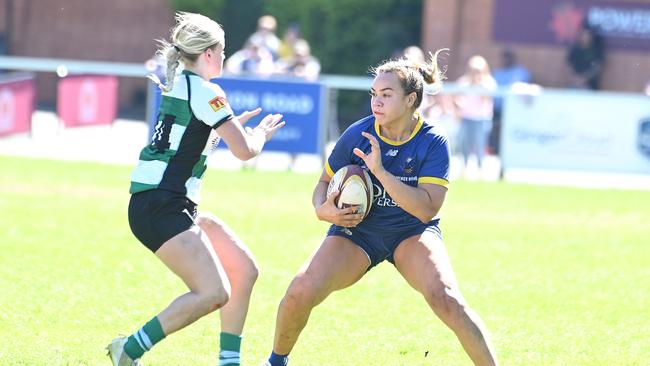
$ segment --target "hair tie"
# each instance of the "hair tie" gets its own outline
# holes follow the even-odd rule
[[[172,45],[176,51],[180,53],[181,51],[179,47],[175,44],[172,44]]]
[[[426,76],[427,72],[426,68],[423,65],[419,64],[416,67],[416,69],[423,77]]]

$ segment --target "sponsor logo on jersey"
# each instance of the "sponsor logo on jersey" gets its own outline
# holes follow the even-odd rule
[[[379,185],[373,183],[373,201],[376,206],[385,207],[399,207],[399,204],[393,200],[387,192]]]
[[[214,112],[216,112],[226,106],[227,102],[225,98],[220,96],[217,96],[208,102]]]
[[[399,150],[395,149],[390,149],[386,152],[385,156],[389,156],[394,157],[397,155]]]

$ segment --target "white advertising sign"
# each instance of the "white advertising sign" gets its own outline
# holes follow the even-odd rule
[[[642,95],[615,93],[596,93],[576,91],[557,91],[544,91],[538,96],[508,95],[505,100],[501,141],[502,162],[504,169],[520,168],[642,174],[650,175],[650,98]]]

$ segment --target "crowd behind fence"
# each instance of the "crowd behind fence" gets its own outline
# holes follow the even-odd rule
[[[444,98],[488,96],[501,99],[503,104],[498,150],[490,152],[499,155],[504,170],[517,168],[532,169],[556,169],[650,175],[650,104],[647,96],[639,94],[578,90],[546,89],[532,84],[518,83],[508,87],[483,88],[449,81],[428,107],[436,110],[423,112],[444,124],[452,141],[452,147],[460,145],[459,116],[446,115]],[[118,63],[2,56],[0,60],[0,69],[22,72],[3,74],[0,84],[0,136],[29,131],[31,114],[24,111],[33,107],[37,92],[30,72],[53,72],[59,75],[57,111],[66,128],[98,123],[111,123],[115,119],[117,107],[117,77],[131,77],[142,78],[150,71],[144,65]],[[228,77],[221,80],[236,112],[260,105],[270,113],[276,112],[290,115],[284,137],[280,135],[272,150],[323,155],[325,142],[335,140],[338,136],[335,108],[337,90],[368,90],[373,82],[371,77],[332,75],[321,75],[313,82],[277,78],[263,79],[246,77],[238,78]],[[142,116],[142,121],[148,121],[155,108],[155,88],[149,88],[147,116]],[[83,103],[95,105],[96,111]]]

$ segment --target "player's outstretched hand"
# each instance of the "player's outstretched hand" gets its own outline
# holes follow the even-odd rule
[[[319,220],[325,221],[343,227],[356,227],[362,220],[365,215],[357,213],[358,206],[352,206],[340,209],[334,203],[335,198],[339,195],[340,191],[333,191],[324,203],[320,207],[316,208],[316,213]]]
[[[251,118],[261,113],[262,109],[258,107],[258,108],[255,109],[251,111],[245,111],[240,114],[237,118],[241,125],[245,125]]]
[[[283,115],[279,114],[269,114],[263,118],[259,125],[252,129],[252,133],[263,133],[265,137],[266,141],[269,141],[278,129],[285,125],[285,121],[281,121]]]

